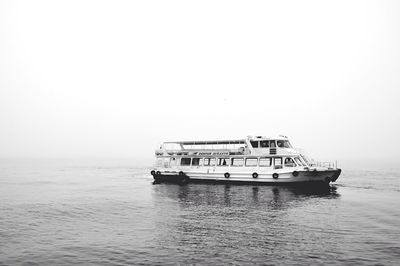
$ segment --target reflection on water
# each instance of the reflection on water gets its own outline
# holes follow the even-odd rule
[[[298,202],[316,198],[333,199],[340,197],[336,186],[312,188],[291,186],[264,186],[248,185],[226,184],[188,184],[184,185],[170,184],[160,184],[154,189],[157,193],[154,194],[155,197],[167,197],[171,199],[179,199],[180,203],[189,206],[192,204],[199,205],[212,205],[229,207],[234,201],[236,204],[256,206],[261,205],[274,209],[289,207],[294,204],[290,201]]]
[[[167,184],[153,185],[153,195],[161,204],[156,207],[158,218],[156,222],[162,233],[158,235],[157,242],[160,248],[167,246],[179,247],[181,251],[190,252],[194,258],[186,258],[185,263],[200,263],[212,258],[216,262],[264,263],[268,256],[271,263],[278,263],[280,258],[286,253],[294,257],[298,256],[307,262],[308,258],[304,258],[299,246],[307,249],[324,244],[322,240],[317,244],[318,237],[323,237],[323,232],[317,233],[317,239],[315,231],[323,231],[326,226],[321,218],[313,219],[317,213],[329,215],[340,195],[335,188],[322,189],[310,189],[291,187],[267,186],[191,184],[183,185]],[[326,241],[330,248],[336,249],[336,242]],[[326,258],[326,255],[322,256],[318,254],[317,258]],[[168,214],[174,213],[179,215],[172,217]],[[311,227],[312,234],[307,234]]]
[[[399,230],[394,228],[392,224],[400,221],[400,217],[395,215],[393,206],[384,201],[374,200],[374,194],[370,194],[361,203],[356,204],[361,195],[342,188],[348,199],[343,201],[340,187],[335,186],[324,189],[272,186],[189,184],[185,185],[162,184],[153,186],[153,196],[158,203],[155,207],[156,225],[159,229],[155,242],[159,248],[165,250],[165,246],[174,247],[169,251],[175,259],[189,263],[202,263],[211,261],[217,263],[297,264],[349,264],[394,263],[400,253],[399,240]],[[378,216],[393,217],[391,222],[384,221]],[[385,214],[380,212],[387,210]],[[175,252],[174,248],[180,250]]]

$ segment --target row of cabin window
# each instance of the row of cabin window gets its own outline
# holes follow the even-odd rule
[[[289,141],[285,140],[263,140],[259,141],[250,141],[251,144],[253,148],[277,148],[275,147],[282,148],[291,148]]]
[[[243,166],[254,167],[258,166],[263,167],[271,167],[272,165],[280,167],[284,166],[289,167],[302,166],[303,164],[299,158],[295,157],[294,159],[289,157],[284,158],[284,165],[283,162],[283,157],[264,157],[259,158],[216,158],[204,158],[204,163],[202,158],[181,158],[180,166],[201,166],[199,165],[207,166],[235,166],[239,167]],[[172,159],[175,160],[175,158]]]

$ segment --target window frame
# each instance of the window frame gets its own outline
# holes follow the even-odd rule
[[[251,157],[249,158],[245,158],[245,167],[257,167],[258,165],[258,158]],[[256,161],[256,165],[247,165],[247,161],[250,160],[254,160],[255,158]]]
[[[259,140],[250,140],[250,145],[251,143],[252,148],[259,148],[260,146]],[[256,143],[256,146],[253,145],[253,143]]]
[[[217,160],[217,166],[220,167],[229,167],[230,165],[230,158],[226,157],[218,157]],[[222,164],[222,162],[224,159],[227,164],[225,165]]]
[[[284,147],[285,145],[284,140],[276,140],[276,147],[279,148],[286,148]],[[281,143],[282,145],[283,146],[279,146],[278,143]]]
[[[285,157],[284,161],[283,162],[284,167],[291,167],[289,168],[293,167],[297,167],[297,165],[294,159],[292,158],[294,157]],[[287,159],[291,159],[292,163],[290,163],[294,165],[291,166],[287,165],[286,161]]]
[[[191,166],[196,166],[196,167],[204,165],[203,164],[203,158],[193,157],[192,159]],[[194,160],[198,160],[198,164],[195,165],[193,164]]]
[[[271,167],[273,166],[273,162],[272,158],[274,157],[260,157],[258,161],[259,168],[260,167]],[[261,160],[264,159],[269,159],[269,165],[261,165]]]
[[[269,140],[270,144],[269,142],[269,148],[277,148],[277,145],[276,140]]]
[[[273,163],[274,170],[275,169],[282,169],[283,167],[283,158],[281,157],[272,157],[274,158]],[[276,163],[276,162],[279,158],[281,163],[282,164],[278,165]]]
[[[180,166],[191,166],[192,160],[192,158],[190,157],[181,157],[180,164]],[[189,164],[182,164],[182,160],[186,160],[184,159],[189,159]]]
[[[214,167],[216,164],[216,158],[206,157],[204,158],[203,159],[203,166],[212,167]],[[204,164],[206,163],[206,160],[208,160],[208,164]]]
[[[235,167],[243,167],[244,165],[244,158],[240,157],[238,158],[231,158],[230,166]],[[232,163],[236,160],[241,160],[242,164],[240,165],[234,165],[234,163]]]
[[[259,143],[259,147],[262,148],[270,148],[270,141],[268,140],[261,140]],[[266,143],[268,145],[264,146],[262,145],[262,143]]]
[[[289,140],[284,140],[284,148],[292,148],[291,144],[290,144]],[[285,145],[286,143],[286,147]]]

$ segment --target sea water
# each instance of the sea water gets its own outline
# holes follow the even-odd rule
[[[137,265],[212,264],[321,265],[400,265],[400,170],[344,169],[337,182],[328,190],[313,190],[276,186],[209,184],[152,184],[150,168],[130,162],[95,162],[39,160],[0,160],[0,265],[68,265],[72,264],[99,265]]]

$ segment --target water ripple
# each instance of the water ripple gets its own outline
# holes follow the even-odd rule
[[[344,172],[338,184],[327,190],[315,190],[273,186],[189,184],[184,186],[169,184],[152,185],[148,169],[118,166],[69,166],[62,165],[33,169],[31,165],[25,168],[18,163],[18,167],[0,167],[0,264],[55,265],[87,264],[98,265],[133,265],[222,264],[245,265],[249,264],[282,265],[314,264],[319,265],[370,265],[374,264],[397,265],[400,260],[400,214],[398,210],[400,197],[397,172],[365,171]]]

